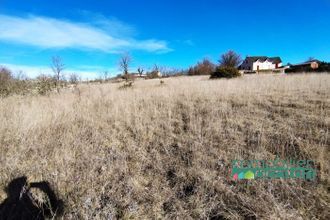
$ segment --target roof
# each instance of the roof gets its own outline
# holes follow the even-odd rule
[[[310,65],[312,63],[317,62],[315,63],[320,63],[322,62],[316,59],[311,59],[313,60],[308,60],[308,61],[296,64],[290,66],[297,66]]]
[[[281,63],[282,61],[280,57],[275,57],[259,56],[247,56],[246,59],[249,62],[256,62],[258,60],[261,62],[265,62],[267,60],[270,62],[277,64],[275,63]]]

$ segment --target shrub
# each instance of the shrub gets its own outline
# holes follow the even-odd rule
[[[126,83],[125,81],[123,85],[119,87],[119,89],[123,89],[132,88],[133,86],[133,81],[127,81]]]
[[[126,74],[121,75],[122,79],[123,79],[127,82],[130,81],[134,81],[134,75],[128,73]]]
[[[78,84],[79,78],[78,80],[78,75],[74,73],[72,73],[69,77],[69,82],[72,84]]]
[[[232,67],[218,67],[215,72],[212,73],[210,79],[221,78],[232,78],[241,76],[241,75],[237,69]]]
[[[5,96],[9,95],[11,89],[11,85],[13,80],[13,77],[11,71],[3,67],[0,67],[0,96]]]
[[[213,72],[215,71],[215,64],[213,64],[210,60],[206,59],[205,58],[202,62],[198,62],[196,66],[192,67],[190,67],[188,71],[188,75],[209,75]]]
[[[147,73],[147,77],[145,78],[150,79],[160,78],[160,76],[161,76],[159,71],[157,71],[153,70],[153,71]]]
[[[330,72],[330,63],[326,62],[322,62],[319,64],[319,68],[315,70],[317,70],[317,72]]]
[[[156,64],[155,64],[152,70],[147,72],[146,75],[146,79],[151,79],[160,78],[162,77],[162,73],[160,72],[162,72],[166,69],[164,67],[160,67]]]
[[[40,75],[37,79],[37,88],[38,94],[43,95],[45,95],[49,93],[52,89],[56,87],[56,79],[53,78],[45,75]]]
[[[0,67],[0,96],[4,97],[9,95],[12,94],[18,94],[23,95],[29,92],[29,91],[33,85],[29,80],[23,77],[18,76],[14,77],[12,73],[9,69],[2,67]]]
[[[14,79],[11,84],[10,89],[10,93],[20,94],[21,95],[25,95],[30,92],[31,88],[33,88],[33,83],[30,81],[26,79],[22,80]]]

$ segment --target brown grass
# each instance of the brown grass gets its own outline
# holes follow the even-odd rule
[[[121,84],[79,85],[79,92],[65,91],[47,96],[13,96],[0,100],[0,201],[6,198],[3,189],[14,176],[27,175],[31,181],[49,180],[66,204],[64,219],[174,219],[242,219],[246,218],[279,219],[327,219],[329,215],[329,174],[330,74],[285,76],[281,75],[249,76],[230,80],[209,80],[205,77],[191,77],[167,78],[161,86],[159,80],[137,81],[132,88],[120,89]],[[234,182],[228,179],[231,159],[272,159],[277,155],[283,158],[312,159],[319,164],[318,179],[313,182],[294,180],[257,180]]]

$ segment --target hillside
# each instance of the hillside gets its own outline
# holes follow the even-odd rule
[[[48,180],[65,203],[64,219],[175,219],[242,219],[246,218],[255,219],[328,219],[330,206],[329,189],[330,155],[329,151],[330,105],[330,74],[312,74],[308,75],[256,75],[227,80],[209,80],[207,76],[167,78],[162,85],[158,79],[136,81],[132,88],[120,89],[121,83],[79,85],[77,90],[62,90],[60,94],[53,93],[48,96],[11,96],[0,100],[0,202],[5,199],[4,187],[15,177],[26,175],[30,181]],[[293,180],[246,180],[234,181],[230,179],[231,161],[235,159],[274,159],[276,155],[282,158],[305,159],[314,160],[318,166],[318,176],[315,181]]]

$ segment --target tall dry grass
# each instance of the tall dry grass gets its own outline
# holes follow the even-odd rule
[[[327,219],[329,215],[329,171],[330,75],[287,75],[244,76],[238,79],[209,81],[206,77],[183,77],[165,79],[163,85],[157,80],[137,81],[132,88],[118,89],[121,84],[79,85],[79,93],[68,90],[47,96],[13,96],[0,100],[0,188],[3,189],[10,180],[17,176],[26,175],[33,181],[49,180],[66,204],[64,219],[220,219],[255,219]],[[230,163],[232,159],[272,159],[277,155],[282,158],[311,159],[318,163],[318,180],[311,182],[296,180],[257,180],[233,182],[229,179]],[[6,198],[4,192],[0,191],[0,201]]]

